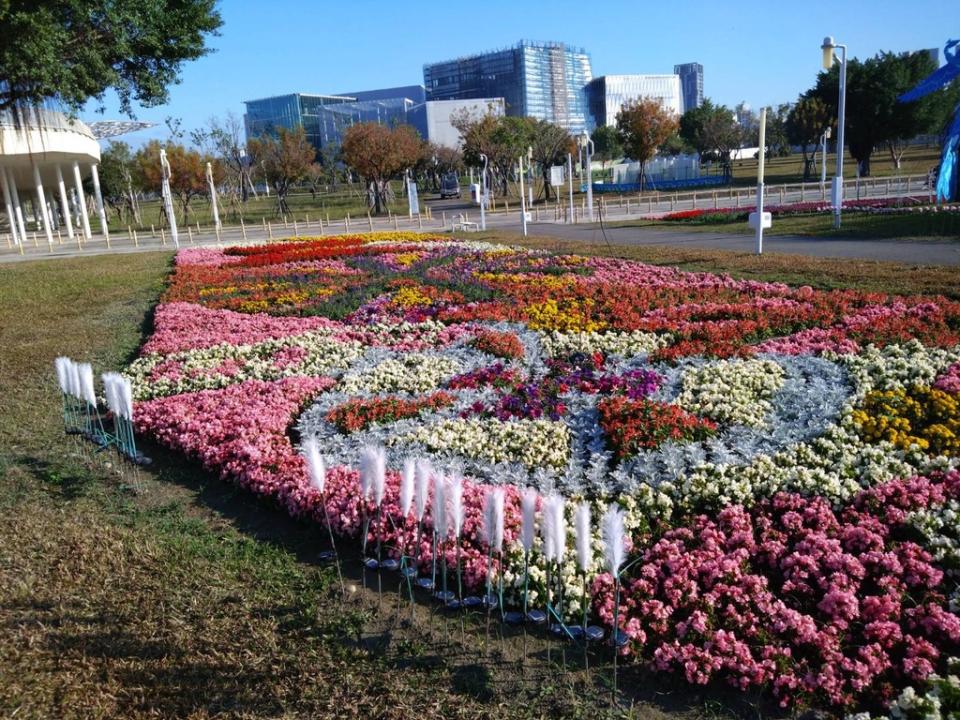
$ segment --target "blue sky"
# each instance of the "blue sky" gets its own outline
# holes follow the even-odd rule
[[[185,129],[203,126],[209,117],[232,111],[242,117],[243,100],[296,91],[325,93],[422,83],[422,64],[516,43],[519,39],[556,40],[583,47],[591,54],[594,75],[628,73],[669,73],[676,63],[696,61],[705,65],[705,95],[730,107],[743,100],[753,107],[790,101],[812,84],[820,65],[820,44],[826,34],[849,46],[851,56],[868,57],[882,50],[900,51],[943,46],[948,37],[960,36],[960,13],[954,0],[756,2],[752,0],[603,1],[590,3],[484,0],[480,2],[405,2],[273,0],[220,0],[224,22],[220,36],[211,39],[212,54],[185,66],[181,83],[171,88],[169,105],[135,110],[138,119],[160,123],[160,127],[127,136],[127,141],[138,145],[152,137],[167,137],[162,121],[168,116],[181,118]],[[103,117],[91,107],[82,116],[88,120],[121,117],[115,98],[107,97]]]

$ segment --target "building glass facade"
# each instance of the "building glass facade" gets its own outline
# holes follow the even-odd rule
[[[588,85],[587,92],[589,109],[594,123],[598,127],[604,125],[615,126],[616,117],[623,105],[631,101],[646,97],[656,98],[668,109],[679,115],[681,104],[680,78],[676,75],[607,75],[596,78]]]
[[[291,94],[244,102],[247,108],[244,119],[247,138],[253,138],[265,134],[275,133],[278,127],[292,129],[302,126],[309,142],[319,151],[328,144],[340,145],[345,128],[357,123],[372,122],[391,126],[407,122],[407,112],[415,104],[412,99],[401,97],[371,100],[361,100],[348,96]]]
[[[584,50],[557,43],[521,41],[518,46],[442,62],[424,65],[424,83],[428,100],[446,100],[503,97],[507,115],[532,117],[552,122],[576,133],[591,126],[585,87],[593,79],[590,58]]]
[[[704,96],[704,70],[702,64],[696,63],[676,64],[673,71],[680,77],[682,96],[682,102],[681,113],[699,107],[703,104]]]

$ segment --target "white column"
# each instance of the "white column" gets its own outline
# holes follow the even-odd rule
[[[0,167],[0,180],[2,180],[2,187],[6,212],[10,228],[12,238],[15,245],[21,245],[20,236],[16,218],[14,212],[12,199],[10,191],[6,168]]]
[[[91,169],[94,191],[95,200],[102,232],[104,238],[108,238],[108,229],[104,206],[102,198],[98,172],[98,164],[91,164]]]
[[[217,196],[212,169],[212,163],[207,162],[206,167],[206,177],[208,181],[211,199],[212,212],[216,230],[220,231],[221,225],[218,208]]]
[[[7,171],[16,219],[20,232],[21,239],[25,242],[27,237],[23,211],[18,192],[15,177],[11,168],[8,168]]]
[[[167,158],[165,149],[161,148],[159,152],[162,176],[161,179],[162,183],[161,188],[165,211],[171,232],[171,236],[175,247],[179,249],[178,233],[176,219],[174,211],[169,181],[171,174],[171,169]]]
[[[62,218],[67,230],[70,242],[74,239],[73,222],[65,184],[61,168],[58,163],[56,166],[56,176],[58,187],[61,210]]]
[[[78,162],[73,161],[73,171],[78,205],[81,216],[82,225],[85,239],[89,241],[92,237],[83,189],[81,176]]]
[[[36,188],[36,192],[38,203],[36,210],[40,212],[43,228],[47,238],[49,247],[53,245],[53,237],[50,220],[47,209],[45,195],[38,167],[35,163],[33,166],[33,175]]]

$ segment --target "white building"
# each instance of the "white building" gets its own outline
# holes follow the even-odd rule
[[[92,236],[82,178],[91,177],[101,232],[106,236],[107,230],[97,168],[100,158],[100,148],[97,140],[88,126],[59,112],[37,108],[0,113],[0,181],[9,235],[16,244],[26,242],[28,231],[36,232],[52,247],[57,230],[72,240],[76,231],[89,240]]]
[[[682,102],[680,79],[679,75],[671,74],[650,75],[632,74],[630,75],[607,75],[596,78],[587,86],[588,102],[593,121],[597,127],[604,125],[615,126],[617,113],[628,102],[647,97],[659,99],[664,106],[679,116],[681,112]]]
[[[460,147],[461,142],[459,131],[454,127],[451,120],[452,116],[465,112],[476,118],[489,114],[497,116],[505,115],[504,98],[480,98],[476,99],[440,100],[428,101],[414,106],[407,111],[407,121],[417,129],[423,138],[434,144],[454,148]]]

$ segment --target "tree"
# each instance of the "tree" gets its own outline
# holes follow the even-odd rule
[[[790,104],[779,104],[775,109],[772,105],[767,107],[765,141],[769,158],[773,156],[784,157],[790,154],[790,145],[786,128],[787,119],[791,108]]]
[[[171,172],[169,181],[171,193],[178,199],[181,209],[183,223],[189,222],[189,205],[195,197],[208,194],[208,185],[206,175],[206,165],[209,161],[213,166],[215,184],[223,181],[222,167],[211,157],[177,143],[169,143],[162,145],[158,140],[153,140],[139,150],[134,157],[138,175],[143,186],[159,193],[162,186],[162,173],[159,156],[161,147],[165,149]]]
[[[574,152],[576,146],[573,138],[567,130],[545,120],[529,119],[533,163],[539,165],[542,177],[545,200],[550,200],[550,166],[561,164],[565,162],[568,154]]]
[[[479,117],[465,109],[452,114],[451,121],[462,136],[464,161],[472,165],[482,165],[480,154],[486,155],[492,179],[490,186],[506,194],[508,189],[508,180],[513,174],[519,157],[526,154],[527,148],[532,144],[531,125],[527,118],[496,116],[491,110]]]
[[[787,137],[790,143],[801,146],[804,162],[803,181],[809,180],[816,165],[816,152],[821,136],[825,129],[834,125],[835,121],[831,116],[827,106],[820,98],[801,95],[788,114],[785,126]]]
[[[193,131],[191,135],[192,142],[202,150],[214,156],[222,164],[225,175],[225,183],[234,199],[244,203],[248,200],[250,192],[253,188],[246,151],[243,123],[233,112],[227,112],[224,118],[212,117],[207,121],[207,127]]]
[[[102,195],[106,205],[116,210],[118,219],[123,220],[124,212],[128,211],[135,224],[140,224],[139,208],[134,190],[135,163],[130,147],[124,142],[111,140],[102,152],[99,167],[99,176]]]
[[[278,127],[275,135],[266,134],[248,141],[248,151],[254,164],[262,164],[267,182],[271,184],[276,192],[278,214],[289,213],[289,207],[286,200],[290,187],[305,178],[316,157],[316,151],[306,137],[303,126],[292,129]]]
[[[675,113],[664,107],[661,101],[655,98],[642,98],[625,103],[617,115],[616,121],[626,155],[640,164],[640,183],[642,188],[644,183],[646,162],[653,157],[657,150],[669,137],[677,132],[679,124]]]
[[[679,128],[680,137],[697,152],[702,163],[709,154],[717,153],[723,162],[728,163],[731,151],[739,146],[740,133],[733,113],[725,106],[713,104],[708,98],[700,107],[690,109],[681,116]]]
[[[906,140],[926,132],[939,132],[946,94],[933,94],[911,103],[898,103],[897,97],[914,86],[934,69],[932,59],[925,53],[881,54],[862,62],[854,58],[847,61],[847,75],[845,137],[848,150],[857,163],[859,176],[869,176],[871,155],[876,148],[886,144],[895,163],[900,163]],[[828,71],[819,73],[816,84],[807,94],[820,99],[830,110],[831,115],[836,115],[838,99],[839,67],[835,65]]]
[[[369,205],[374,213],[380,214],[387,206],[389,191],[389,181],[415,165],[420,155],[422,141],[414,128],[408,125],[402,125],[392,128],[376,123],[368,122],[356,124],[346,129],[342,137],[341,152],[344,162],[361,176],[367,183]]]
[[[594,157],[600,160],[604,171],[606,162],[612,161],[623,157],[623,148],[618,131],[615,127],[607,125],[601,125],[595,129],[591,136],[594,144]]]
[[[52,98],[77,111],[92,97],[101,101],[108,89],[115,90],[124,113],[131,114],[133,101],[145,106],[156,106],[168,102],[168,86],[177,81],[183,63],[209,53],[204,41],[223,24],[214,0],[4,0],[0,9],[0,110],[39,104]]]

